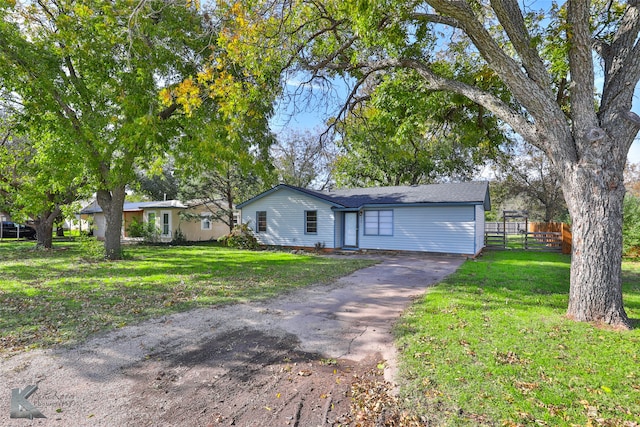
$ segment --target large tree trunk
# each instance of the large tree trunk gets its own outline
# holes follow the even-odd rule
[[[568,316],[574,320],[609,324],[616,326],[629,327],[630,323],[623,307],[622,292],[622,224],[623,200],[625,191],[622,180],[622,170],[616,170],[615,166],[611,164],[604,167],[596,168],[580,166],[565,176],[564,194],[572,219],[572,257]]]
[[[122,258],[121,241],[122,224],[123,206],[126,193],[123,185],[110,191],[106,190],[97,190],[97,200],[104,213],[106,222],[104,248],[105,246],[105,258],[109,260],[118,260]]]
[[[56,218],[60,215],[61,211],[60,207],[56,206],[52,211],[43,212],[35,219],[36,237],[37,239],[36,248],[52,249],[53,229],[53,225]]]

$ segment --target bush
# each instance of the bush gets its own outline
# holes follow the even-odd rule
[[[143,222],[134,217],[129,225],[127,229],[127,233],[129,237],[144,237],[145,230],[147,225]]]
[[[129,237],[142,237],[145,241],[150,242],[157,242],[159,235],[159,231],[156,227],[154,223],[149,223],[141,221],[137,218],[134,217],[129,225],[127,229],[127,233]]]
[[[185,235],[178,226],[178,229],[175,231],[174,236],[171,243],[177,245],[183,245],[187,243],[187,240]]]
[[[640,252],[640,198],[629,194],[625,196],[623,208],[623,253],[627,256],[637,256]]]
[[[105,260],[105,254],[104,243],[100,242],[96,238],[83,234],[82,233],[79,237],[80,246],[83,260],[91,262],[100,261]]]
[[[244,249],[257,249],[259,246],[259,242],[247,224],[241,224],[234,227],[230,233],[219,238],[218,241],[224,245],[230,247]]]

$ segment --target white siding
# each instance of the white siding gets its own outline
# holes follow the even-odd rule
[[[247,223],[254,232],[260,243],[267,245],[307,247],[314,247],[317,242],[324,243],[326,248],[334,248],[334,214],[330,205],[314,198],[286,189],[281,189],[256,200],[242,208],[242,222]],[[317,234],[305,234],[305,211],[317,210]],[[267,221],[267,232],[256,233],[256,215],[257,211],[266,211]]]
[[[439,207],[393,207],[393,236],[374,236],[364,235],[363,216],[360,216],[359,245],[360,249],[379,249],[417,251],[464,254],[476,254],[476,237],[475,206],[441,206]]]
[[[475,209],[476,215],[475,213],[476,222],[475,220],[476,228],[476,245],[474,254],[476,254],[485,246],[484,241],[485,219],[485,213],[483,205],[476,205]]]
[[[105,236],[106,226],[106,218],[103,212],[94,214],[93,233],[94,237],[100,240],[104,240]]]

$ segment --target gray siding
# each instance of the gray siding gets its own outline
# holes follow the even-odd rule
[[[261,244],[269,245],[284,246],[314,247],[317,242],[324,243],[326,248],[335,248],[334,233],[334,214],[330,205],[314,198],[286,189],[282,189],[259,199],[247,205],[242,208],[242,223],[249,223],[250,228],[256,232],[256,211],[267,211],[267,232],[254,233]],[[318,224],[316,234],[305,234],[305,213],[308,209],[317,211]]]
[[[475,219],[476,215],[475,206],[409,207],[393,207],[393,236],[374,236],[364,235],[363,216],[359,217],[359,248],[364,249],[383,249],[464,254],[476,254],[476,228]]]

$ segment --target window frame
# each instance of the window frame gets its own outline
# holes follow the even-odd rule
[[[161,227],[160,232],[161,230],[160,236],[163,237],[171,237],[172,233],[172,218],[171,211],[161,211],[160,214],[160,225]],[[166,216],[167,222],[165,222],[165,214]]]
[[[201,216],[201,230],[205,231],[209,231],[213,229],[212,219],[211,215],[203,214]],[[206,227],[205,224],[209,224]]]
[[[318,211],[316,210],[305,210],[304,213],[304,226],[305,234],[310,235],[317,235],[318,233]],[[311,221],[309,219],[309,215],[312,214],[316,217]],[[310,224],[313,224],[313,229],[314,230],[310,231],[309,226],[310,228]]]
[[[256,211],[256,233],[266,233],[267,231],[267,211]],[[261,216],[264,216],[263,220],[261,220]]]
[[[149,224],[153,224],[154,229],[155,228],[157,224],[157,212],[155,211],[149,211],[151,212],[147,212],[147,223]]]
[[[370,210],[365,210],[363,223],[364,227],[364,236],[394,236],[394,213],[393,209],[372,209]],[[381,213],[389,214],[389,218],[384,219],[390,219],[388,226],[390,223],[390,231],[388,232],[381,233]],[[375,222],[373,217],[375,212]]]

